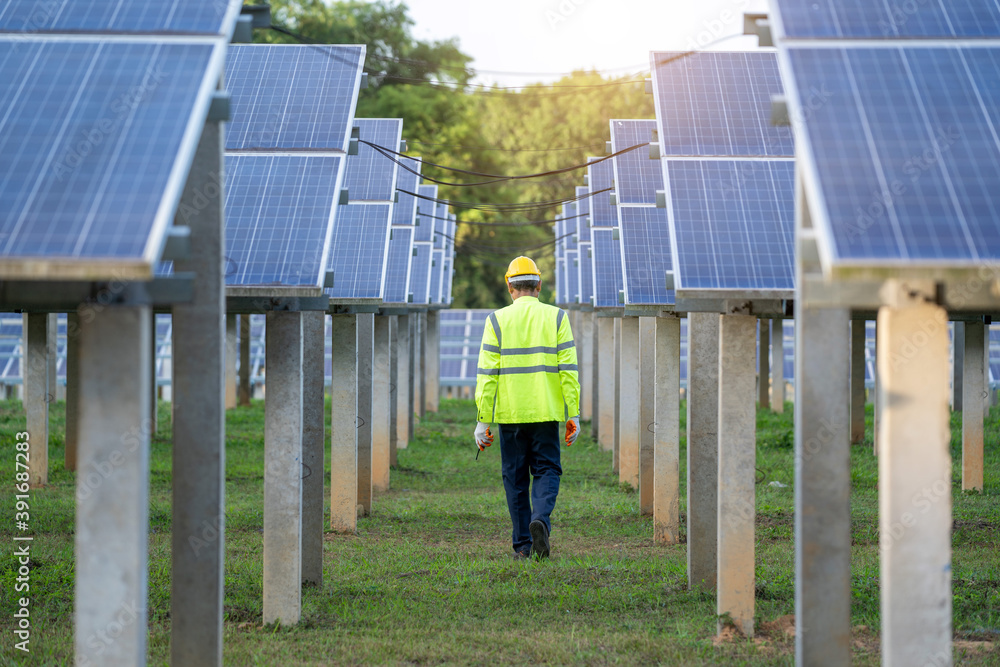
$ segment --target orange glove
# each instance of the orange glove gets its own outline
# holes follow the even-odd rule
[[[565,437],[566,446],[571,446],[576,440],[579,434],[579,417],[575,416],[566,422]]]

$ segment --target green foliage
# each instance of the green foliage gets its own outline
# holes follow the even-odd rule
[[[370,87],[361,93],[357,116],[404,118],[404,136],[410,144],[409,154],[434,163],[484,174],[519,175],[547,172],[584,163],[589,155],[603,155],[611,118],[653,118],[652,98],[644,92],[641,76],[608,79],[595,72],[575,71],[554,83],[560,90],[538,83],[513,92],[472,86],[471,58],[461,51],[458,40],[424,41],[414,38],[406,5],[388,0],[325,3],[320,0],[277,0],[272,3],[275,22],[318,43],[366,43]],[[542,300],[551,302],[554,279],[553,232],[551,225],[514,227],[458,225],[453,295],[455,308],[495,308],[509,303],[502,275],[510,260],[521,253],[534,257],[543,274]],[[564,174],[476,187],[440,186],[439,197],[479,205],[497,205],[561,199],[573,195],[585,172],[581,170]],[[455,209],[461,220],[476,223],[552,220],[559,207],[550,206],[524,213]],[[457,184],[489,179],[425,166],[424,175]],[[258,42],[296,43],[292,38],[273,31],[257,31]]]

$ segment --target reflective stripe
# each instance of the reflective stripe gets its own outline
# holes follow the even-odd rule
[[[501,351],[499,347],[487,344],[483,344],[482,349],[486,351],[496,353],[500,353]]]
[[[483,375],[501,375],[526,374],[543,372],[550,373],[557,373],[561,371],[575,371],[579,369],[576,364],[562,364],[557,366],[541,365],[522,367],[509,367],[494,369],[488,369],[478,368],[478,374]]]
[[[578,371],[578,364],[561,364],[557,367],[559,371]]]
[[[501,355],[529,354],[542,353],[557,354],[557,347],[537,346],[534,347],[518,348],[511,348],[500,351]]]
[[[495,313],[490,313],[489,318],[493,326],[495,336],[497,340],[498,347],[502,347],[502,336],[499,324]]]
[[[559,344],[555,350],[560,351],[571,348],[575,348],[575,342],[572,340]]]
[[[499,375],[501,370],[500,368],[493,369],[489,369],[477,368],[477,373],[480,375]]]
[[[565,311],[561,309],[558,311],[557,320],[557,332],[560,327],[561,323],[565,316]]]

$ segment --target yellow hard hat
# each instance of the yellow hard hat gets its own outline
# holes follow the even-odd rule
[[[509,281],[512,277],[524,275],[533,275],[538,276],[540,281],[541,275],[536,265],[530,258],[523,256],[519,256],[511,262],[505,275],[505,280]]]

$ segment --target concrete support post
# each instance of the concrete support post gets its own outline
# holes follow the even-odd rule
[[[372,471],[372,492],[384,492],[388,490],[390,481],[390,376],[390,318],[383,316],[374,318],[374,365],[372,387],[372,426],[371,431]]]
[[[419,356],[420,351],[419,340],[419,314],[415,313],[408,317],[409,323],[409,349],[408,389],[409,399],[407,403],[408,439],[413,439],[415,432],[416,406],[420,403],[418,375],[420,371]]]
[[[986,397],[987,393],[986,370],[988,366],[984,356],[985,352],[984,339],[988,339],[984,322],[965,322],[964,329],[963,383],[962,454],[962,490],[983,490],[983,480],[984,417],[987,409]]]
[[[614,408],[613,435],[613,472],[620,474],[621,454],[620,441],[621,425],[621,396],[622,384],[621,369],[623,352],[622,341],[622,318],[615,317],[614,324],[615,351],[614,356],[615,361],[614,370],[614,391],[613,404]]]
[[[372,507],[373,413],[373,367],[374,315],[370,313],[362,313],[357,316],[358,335],[357,339],[358,361],[357,380],[358,384],[357,395],[357,493],[357,501],[362,516],[369,516]]]
[[[397,345],[396,404],[397,450],[407,448],[412,432],[412,374],[413,370],[412,347],[412,323],[413,317],[409,315],[400,315],[397,319]]]
[[[48,339],[49,319],[47,313],[25,313],[23,317],[23,348],[24,358],[22,374],[24,386],[24,403],[27,415],[26,424],[30,439],[29,459],[28,463],[29,483],[33,488],[48,485],[49,406],[51,402],[52,389],[49,385],[49,343]]]
[[[687,441],[687,568],[689,589],[700,588],[707,591],[715,590],[717,581],[718,460],[719,366],[719,333],[720,315],[716,313],[689,313],[688,318]]]
[[[426,411],[437,412],[439,408],[440,394],[440,316],[438,310],[431,310],[426,313],[426,328],[424,353],[425,381],[424,407]]]
[[[865,434],[865,370],[866,320],[852,320],[851,325],[850,351],[850,442],[853,444],[862,442]]]
[[[414,387],[414,409],[416,416],[422,419],[425,415],[426,377],[427,368],[426,357],[427,345],[426,334],[427,312],[419,312],[414,319],[416,325],[414,343],[414,358],[415,364]]]
[[[389,464],[391,468],[397,465],[397,453],[399,437],[399,355],[398,316],[389,316],[389,323],[389,432]]]
[[[642,515],[652,516],[654,512],[654,456],[655,420],[656,326],[656,319],[651,317],[639,318],[639,348],[638,352],[639,368],[639,407],[638,434],[639,445],[638,468],[640,511]]]
[[[950,434],[948,403],[948,334],[945,310],[928,302],[935,294],[933,283],[920,290],[925,300],[911,297],[914,286],[897,287],[896,305],[881,308],[878,315],[879,364],[880,376],[880,401],[885,411],[879,429],[879,490],[882,663],[888,667],[919,665],[951,665],[952,657],[951,529],[952,525]]]
[[[188,204],[179,218],[191,231],[191,257],[175,261],[174,270],[197,274],[197,286],[192,301],[172,307],[172,356],[173,366],[172,409],[173,450],[172,463],[172,499],[171,660],[174,665],[218,665],[222,664],[225,532],[225,422],[224,407],[226,348],[225,344],[224,221],[224,194],[218,184],[223,167],[223,130],[219,123],[206,123],[181,200]],[[150,339],[155,335],[155,318],[150,316],[147,326],[152,329]]]
[[[298,624],[301,615],[302,551],[303,401],[303,316],[301,312],[271,311],[267,313],[265,336],[267,367],[267,390],[265,402],[265,449],[263,575],[263,623],[268,624],[279,622],[284,625]]]
[[[303,584],[322,586],[324,530],[324,504],[325,408],[324,392],[325,384],[325,311],[303,312],[303,332],[302,445],[302,551],[301,570]]]
[[[639,317],[624,317],[619,319],[620,325],[620,344],[619,385],[617,405],[617,445],[620,481],[629,484],[633,489],[639,490],[640,408],[639,346]]]
[[[358,413],[358,338],[357,314],[334,314],[332,318],[332,332],[331,443],[331,475],[330,528],[337,532],[354,533],[357,525],[358,465],[357,419]]]
[[[746,315],[725,315],[721,317],[719,332],[718,477],[718,558],[717,615],[728,614],[737,628],[748,638],[754,634],[755,573],[755,491],[756,433],[755,376],[756,318]]]
[[[784,410],[785,397],[784,346],[784,319],[779,317],[771,320],[771,407],[775,413],[782,414]]]
[[[241,314],[240,319],[239,346],[239,381],[238,404],[245,407],[250,405],[251,392],[250,381],[251,362],[250,358],[251,340],[251,327],[250,314]]]
[[[952,377],[952,410],[958,412],[963,411],[963,387],[964,383],[963,374],[965,366],[964,362],[965,346],[965,338],[964,334],[965,326],[965,322],[955,321],[952,326],[952,350],[953,354]]]
[[[50,404],[56,402],[59,393],[57,379],[58,351],[58,313],[48,313],[46,352],[47,350],[47,382],[48,390],[47,399]]]
[[[238,314],[226,314],[226,320],[225,375],[225,409],[231,409],[237,407],[237,369],[238,341]]]
[[[79,338],[80,370],[79,467],[76,491],[74,605],[76,663],[114,667],[146,664],[148,543],[149,471],[150,308],[146,307],[110,307],[81,320]],[[108,637],[114,629],[114,641],[94,641],[95,637]]]
[[[770,322],[766,319],[759,319],[758,324],[758,400],[760,409],[766,409],[770,407],[769,355],[770,347]]]
[[[615,319],[611,318],[601,317],[596,318],[599,342],[597,348],[600,359],[598,370],[598,439],[601,449],[605,451],[613,451],[614,447],[615,404],[616,382],[616,354]]]
[[[675,544],[679,537],[679,454],[680,320],[675,316],[655,318],[655,390],[653,487],[654,542],[662,544]]]
[[[66,470],[73,471],[77,470],[77,456],[79,437],[79,406],[80,402],[79,387],[79,342],[80,320],[77,312],[69,312],[67,316],[67,360],[66,364],[67,396],[66,401],[64,466]]]
[[[150,410],[151,433],[154,437],[158,431],[158,367],[159,347],[157,333],[157,317],[156,313],[151,311],[150,316],[150,335],[151,351],[150,355],[151,363],[150,369],[151,375]]]
[[[798,305],[796,309],[795,360],[795,475],[796,661],[799,665],[849,665],[851,660],[850,587],[851,527],[850,504],[850,423],[848,411],[852,380],[848,376],[853,352],[851,344],[859,322],[850,322],[848,309],[821,309]]]
[[[601,343],[599,335],[599,322],[594,312],[589,312],[588,316],[591,324],[590,335],[590,354],[592,358],[592,366],[589,386],[591,394],[591,432],[595,442],[599,442],[598,435],[600,431],[600,372],[600,359],[602,352]]]
[[[574,337],[576,342],[579,365],[579,376],[581,387],[581,421],[592,421],[594,409],[594,355],[592,350],[593,340],[593,313],[578,311],[579,329],[574,331]]]

